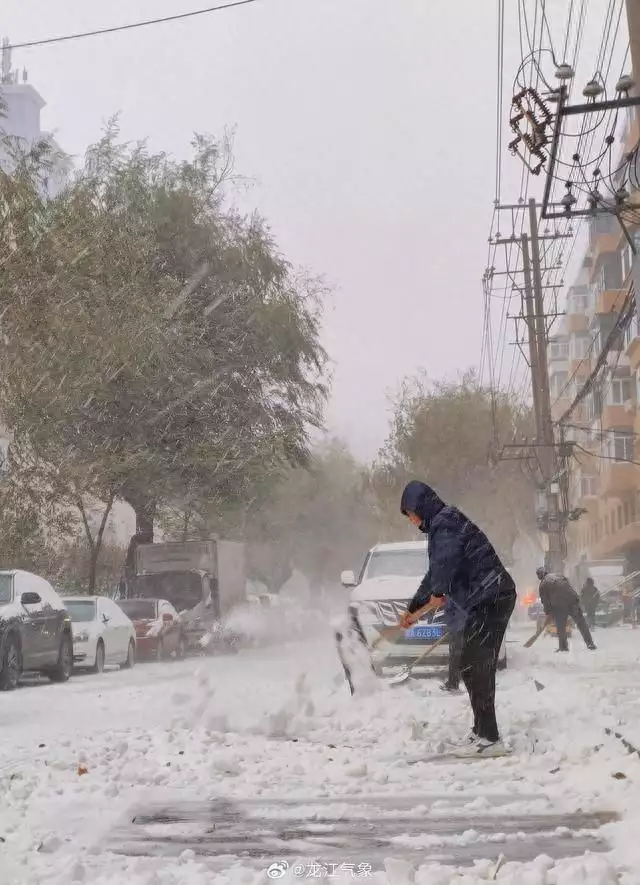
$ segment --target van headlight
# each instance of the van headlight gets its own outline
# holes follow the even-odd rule
[[[74,640],[78,642],[88,642],[89,638],[89,634],[87,630],[83,630],[75,634]]]

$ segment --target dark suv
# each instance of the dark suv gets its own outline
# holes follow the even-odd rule
[[[0,571],[0,690],[12,690],[16,688],[22,672],[33,671],[42,673],[55,682],[65,682],[70,678],[73,664],[73,643],[70,617],[61,599],[48,582],[42,578],[23,571]]]

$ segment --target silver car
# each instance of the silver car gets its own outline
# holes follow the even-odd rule
[[[396,625],[413,597],[428,568],[427,541],[378,544],[368,552],[359,576],[350,571],[343,572],[341,577],[342,585],[351,590],[350,608],[357,616],[370,647],[385,629]],[[446,629],[443,612],[439,611],[425,616],[409,629],[387,642],[382,642],[372,653],[372,662],[377,670],[411,663],[446,634]],[[425,660],[424,668],[447,667],[449,654],[447,638]],[[498,667],[503,670],[507,666],[506,648],[503,641]]]

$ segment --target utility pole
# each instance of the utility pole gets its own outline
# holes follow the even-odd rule
[[[533,280],[532,298],[527,298],[527,313],[531,318],[529,322],[529,344],[532,355],[531,368],[534,409],[537,397],[536,434],[541,444],[539,457],[546,503],[546,532],[549,538],[548,567],[553,570],[563,572],[564,546],[564,525],[561,519],[557,490],[558,461],[551,407],[547,352],[547,332],[544,306],[536,200],[530,199],[528,203],[529,213],[531,253],[529,274],[525,264],[525,290],[531,291],[531,276]],[[529,302],[533,300],[533,312],[529,308]],[[534,340],[533,349],[531,342],[532,331]],[[529,288],[526,284],[529,276]]]
[[[640,95],[640,0],[625,0],[629,37],[629,45],[632,68],[632,74],[635,82],[632,91],[635,96]],[[640,117],[640,107],[636,107],[636,112]]]
[[[541,435],[542,420],[541,415],[539,386],[536,379],[540,377],[540,369],[538,359],[537,334],[535,320],[535,313],[528,239],[528,235],[524,233],[521,236],[521,243],[523,266],[525,302],[525,320],[528,331],[529,357],[532,380],[532,390],[536,435],[539,439]]]

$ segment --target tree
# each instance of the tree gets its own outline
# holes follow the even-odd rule
[[[75,560],[83,563],[82,571],[76,576],[84,590],[90,593],[95,591],[105,531],[114,501],[114,495],[100,488],[96,476],[89,477],[62,464],[52,464],[38,457],[26,441],[14,433],[9,450],[4,489],[8,507],[3,515],[9,525],[13,518],[16,537],[27,541],[32,533],[35,543],[44,548],[43,536],[47,538],[47,552],[43,548],[38,556],[31,552],[31,566],[40,559],[45,562],[52,558],[48,552],[64,544],[79,548]],[[100,491],[105,500],[104,505],[94,496]]]
[[[313,590],[337,582],[341,568],[360,565],[366,551],[376,539],[377,528],[373,506],[364,486],[364,471],[341,441],[333,440],[316,450],[306,469],[293,469],[272,496],[250,514],[249,533],[255,543],[286,555],[286,560],[308,578]]]
[[[243,218],[225,205],[225,188],[233,174],[230,142],[195,137],[192,160],[182,163],[118,143],[114,125],[88,153],[85,166],[60,194],[47,200],[40,185],[48,161],[42,147],[20,158],[11,177],[0,172],[0,208],[6,222],[0,231],[0,256],[4,256],[0,293],[4,343],[0,356],[0,407],[9,425],[24,438],[39,461],[83,480],[82,492],[108,502],[120,497],[134,508],[137,520],[136,540],[151,541],[158,507],[176,501],[184,510],[208,500],[224,501],[247,494],[252,482],[283,463],[300,464],[306,457],[309,426],[319,426],[325,393],[321,378],[326,355],[318,343],[322,285],[295,272],[279,254],[261,217]]]
[[[342,441],[334,439],[314,448],[305,466],[286,467],[254,484],[251,496],[230,507],[211,506],[208,511],[190,515],[190,534],[206,538],[213,533],[225,538],[237,538],[247,542],[249,574],[268,586],[270,591],[277,593],[295,569],[304,574],[314,590],[336,583],[343,568],[358,568],[368,548],[378,540],[379,530],[376,503],[367,487],[366,469],[355,460]],[[184,514],[172,512],[162,525],[175,538],[183,537]]]
[[[371,482],[389,521],[406,524],[399,514],[399,504],[402,487],[410,479],[417,478],[433,485],[446,501],[458,506],[482,526],[506,558],[510,558],[513,545],[519,533],[535,533],[534,486],[518,461],[493,461],[495,439],[506,440],[521,439],[530,433],[531,420],[529,412],[508,395],[500,393],[492,397],[470,371],[458,381],[430,381],[423,376],[406,380],[395,402],[391,433],[372,472]]]

